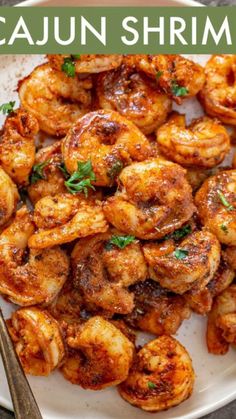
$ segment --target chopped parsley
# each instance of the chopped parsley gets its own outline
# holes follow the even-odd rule
[[[221,191],[217,191],[217,193],[221,202],[229,211],[234,210],[234,206],[231,205],[227,200],[225,196]]]
[[[76,54],[78,55],[70,55],[69,57],[65,57],[64,60],[64,61],[61,67],[61,70],[66,73],[68,77],[75,77],[75,60],[81,59],[80,54]]]
[[[78,166],[76,171],[65,181],[65,185],[68,190],[71,194],[76,194],[80,192],[83,192],[86,197],[88,196],[88,189],[92,189],[95,190],[94,186],[90,183],[96,180],[95,174],[94,174],[91,162],[89,159],[88,161],[84,162],[78,162],[77,164]]]
[[[228,233],[228,229],[226,225],[225,224],[221,224],[220,226],[221,230],[225,232],[227,234]]]
[[[121,236],[113,235],[110,240],[106,243],[106,247],[105,245],[106,250],[111,250],[113,245],[114,245],[121,249],[124,249],[126,246],[135,241],[135,237],[130,235],[126,236]]]
[[[188,224],[170,234],[165,236],[164,239],[171,239],[178,240],[186,236],[191,233],[192,230],[191,225]]]
[[[31,184],[35,184],[37,181],[42,179],[46,179],[44,172],[44,168],[49,164],[49,161],[45,161],[45,162],[37,164],[33,166],[31,175],[30,176],[30,182]]]
[[[158,386],[156,384],[150,381],[148,381],[148,388],[150,389],[154,389]]]
[[[15,101],[10,101],[9,103],[5,103],[1,105],[0,106],[0,111],[5,115],[9,115],[14,111]]]
[[[188,89],[186,87],[178,85],[179,84],[175,81],[172,81],[171,86],[171,91],[173,95],[177,97],[186,96],[188,93]]]
[[[122,161],[121,160],[117,160],[111,167],[108,171],[107,173],[108,177],[112,179],[113,181],[121,171],[123,169],[123,165],[124,166]]]
[[[156,74],[156,79],[159,80],[159,78],[165,73],[162,71],[158,71]]]
[[[177,259],[181,260],[186,258],[187,257],[189,252],[187,250],[178,248],[174,251],[174,255],[176,258]]]

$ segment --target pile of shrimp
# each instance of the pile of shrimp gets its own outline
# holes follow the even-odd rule
[[[231,159],[232,143],[227,125],[236,125],[236,55],[214,55],[204,67],[178,55],[51,55],[18,84],[20,104],[19,109],[3,106],[7,115],[1,132],[0,153],[0,292],[5,299],[19,306],[7,321],[9,332],[23,368],[27,374],[46,376],[58,369],[68,381],[85,389],[98,390],[117,385],[120,396],[129,403],[149,412],[161,411],[182,403],[193,393],[195,375],[190,354],[174,337],[181,324],[194,312],[207,318],[206,342],[210,354],[225,354],[231,344],[236,345],[236,286],[234,282],[236,266],[236,155]],[[185,115],[171,110],[190,98],[200,101],[206,115],[187,124]],[[153,336],[142,348],[136,343],[137,331],[147,332]],[[38,142],[38,133],[44,133],[47,145]]]

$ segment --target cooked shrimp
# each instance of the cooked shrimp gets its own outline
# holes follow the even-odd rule
[[[230,343],[236,344],[236,285],[230,285],[223,293],[216,297],[214,301],[212,309],[208,316],[207,335],[207,344],[209,352],[215,354],[224,354],[228,351]]]
[[[135,66],[131,66],[124,63],[121,67],[112,71],[101,73],[97,80],[97,86],[96,90],[98,103],[100,108],[118,111],[122,115],[134,123],[144,134],[148,134],[152,132],[166,120],[168,114],[171,110],[171,101],[165,93],[159,91],[156,82],[137,71]]]
[[[60,193],[63,193],[67,191],[65,184],[65,178],[60,168],[62,163],[61,146],[61,140],[54,142],[54,144],[43,148],[36,153],[35,164],[36,165],[45,163],[45,166],[43,170],[44,178],[38,180],[34,183],[28,186],[27,191],[31,201],[34,204],[39,200],[44,197],[49,196],[54,196]]]
[[[195,96],[203,87],[205,80],[204,69],[198,64],[179,55],[137,55],[136,60],[138,68],[146,73],[150,77],[154,78],[162,89],[166,92],[178,103],[182,102],[183,98]]]
[[[210,115],[218,118],[223,122],[227,124],[236,125],[236,112],[235,108],[236,102],[236,84],[235,80],[236,70],[236,55],[224,54],[226,55],[213,55],[207,63],[205,67],[206,81],[200,93],[199,98],[206,112]]]
[[[195,202],[198,209],[199,215],[202,222],[209,230],[216,235],[220,242],[230,245],[236,246],[236,170],[229,170],[227,171],[223,171],[214,176],[210,177],[206,180],[198,191],[195,197]]]
[[[170,118],[167,123],[160,127],[157,133],[157,139],[160,150],[164,156],[184,166],[198,166],[208,168],[213,167],[222,162],[224,158],[229,151],[230,147],[230,138],[225,128],[216,120],[211,119],[207,117],[203,117],[192,121],[190,125],[186,127],[185,115],[174,113]]]
[[[139,163],[134,163],[123,169],[119,177],[120,188],[113,197],[108,198],[103,207],[105,215],[109,222],[115,226],[119,230],[135,236],[142,239],[158,239],[175,230],[181,227],[185,222],[191,218],[195,208],[192,201],[191,189],[185,178],[185,170],[176,164],[165,160],[161,158],[156,159],[152,159]]]
[[[165,410],[179,404],[188,398],[192,392],[195,377],[191,359],[187,351],[177,340],[170,336],[163,335],[145,345],[138,353],[127,379],[119,387],[119,393],[128,402],[144,410],[155,412]]]
[[[30,248],[42,249],[47,247],[51,247],[56,245],[70,242],[78,238],[85,237],[93,234],[105,232],[108,228],[108,225],[106,221],[99,201],[87,200],[78,195],[76,196],[69,194],[59,194],[52,197],[45,197],[38,201],[35,206],[34,221],[39,230],[29,238],[28,244]]]
[[[207,285],[207,286],[202,289],[193,289],[187,292],[184,296],[187,302],[193,311],[199,314],[203,315],[207,313],[211,310],[213,302],[213,298],[218,295],[226,289],[232,282],[234,280],[235,274],[234,270],[230,267],[224,258],[221,258],[220,264],[215,274],[211,280]]]
[[[91,54],[89,55],[85,54],[81,54],[78,59],[76,56],[66,55],[47,55],[50,65],[55,69],[61,71],[65,59],[71,59],[72,63],[74,64],[76,73],[97,73],[114,69],[120,66],[123,58],[122,55],[114,54],[104,55],[106,54]]]
[[[30,251],[28,261],[24,264],[24,258],[28,240],[34,231],[34,225],[30,215],[26,207],[23,207],[17,211],[16,216],[12,223],[0,234],[0,292],[5,295],[13,302],[19,305],[26,306],[43,303],[48,304],[54,299],[62,287],[67,277],[69,270],[69,260],[65,253],[57,247],[43,251],[35,250]]]
[[[39,128],[38,123],[34,116],[23,109],[19,109],[8,116],[3,127],[3,132],[0,144],[0,164],[5,171],[12,179],[16,184],[21,186],[28,183],[28,177],[34,164],[35,156],[35,136],[38,132]]]
[[[224,257],[227,262],[232,269],[236,271],[236,247],[230,246],[229,246],[225,249],[224,253]]]
[[[208,177],[213,175],[216,170],[217,169],[204,169],[200,167],[188,167],[187,169],[186,178],[193,190],[193,192],[196,192],[200,187],[203,183]]]
[[[107,387],[116,385],[123,381],[127,378],[130,366],[132,362],[134,346],[121,331],[112,324],[101,317],[97,316],[87,321],[85,324],[79,326],[76,331],[72,326],[69,334],[66,340],[69,350],[68,355],[62,368],[62,371],[65,378],[75,384],[77,384],[86,389],[99,390]]]
[[[19,195],[16,186],[6,172],[0,167],[0,226],[4,225],[10,218],[16,209],[17,203],[19,199]]]
[[[97,235],[91,238],[87,238],[79,241],[76,245],[72,253],[72,267],[74,284],[86,301],[104,309],[112,313],[127,313],[133,310],[133,294],[127,290],[127,287],[137,282],[145,280],[147,276],[147,269],[143,254],[140,245],[138,241],[131,243],[124,248],[120,248],[112,244],[111,237],[123,236],[118,232],[113,236],[111,232]]]
[[[77,122],[69,132],[63,141],[62,148],[63,157],[67,170],[71,173],[77,170],[78,161],[84,161],[91,160],[96,179],[95,184],[99,186],[111,186],[124,165],[126,165],[133,161],[140,161],[144,160],[152,155],[152,148],[148,140],[134,124],[116,112],[102,110],[89,113],[77,121]]]
[[[58,72],[54,70],[47,64],[42,64],[34,69],[32,73],[20,82],[18,89],[21,103],[23,107],[31,112],[37,118],[41,130],[53,136],[61,137],[65,135],[70,127],[74,124],[76,120],[90,110],[91,100],[91,90],[92,84],[91,79],[87,79],[79,80],[78,77],[72,78],[67,77],[63,72]]]
[[[164,335],[162,334],[170,335],[175,334],[184,319],[190,318],[190,311],[183,297],[179,295],[175,295],[160,287],[158,283],[152,280],[146,280],[146,281],[138,283],[130,287],[130,291],[134,292],[134,302],[135,306],[133,311],[129,314],[125,316],[125,321],[131,326],[156,335]]]
[[[145,258],[149,266],[149,274],[152,279],[160,283],[161,286],[179,294],[182,294],[192,288],[203,289],[213,277],[217,269],[220,262],[220,245],[216,237],[211,233],[207,231],[197,231],[186,237],[178,246],[171,240],[167,240],[162,243],[151,243],[145,244],[143,248]]]
[[[47,311],[34,307],[22,308],[13,313],[11,319],[7,321],[10,334],[14,343],[15,349],[25,373],[40,376],[46,376],[60,365],[65,355],[65,351],[63,342],[58,323]]]

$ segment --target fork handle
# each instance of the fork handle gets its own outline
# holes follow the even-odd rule
[[[12,400],[16,419],[42,419],[42,417],[35,399],[33,394],[17,356],[13,345],[10,337],[8,331],[1,309],[0,310],[0,352],[2,356],[4,366],[11,395]]]

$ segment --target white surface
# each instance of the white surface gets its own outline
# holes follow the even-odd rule
[[[196,381],[192,397],[181,405],[168,411],[152,415],[141,411],[131,406],[120,398],[115,388],[98,392],[86,391],[64,380],[61,374],[57,372],[46,378],[30,377],[29,380],[43,415],[44,419],[128,419],[132,418],[141,419],[151,418],[164,419],[179,418],[183,419],[198,418],[220,407],[236,398],[236,353],[232,350],[225,356],[214,356],[207,353],[205,341],[205,318],[194,315],[189,320],[184,322],[176,337],[186,346],[192,358],[196,374]],[[42,61],[43,57],[29,56],[1,56],[0,63],[0,78],[1,82],[0,97],[0,103],[6,102],[17,99],[16,89],[18,80],[29,73],[35,65]],[[12,408],[8,389],[2,364],[0,362],[0,404],[8,408]],[[197,101],[189,100],[181,108],[182,112],[187,110],[189,119],[201,115],[201,108]],[[1,305],[3,306],[5,317],[9,316],[14,307],[2,300]],[[203,63],[208,56],[195,57],[194,60]],[[142,343],[145,337],[140,337]]]

